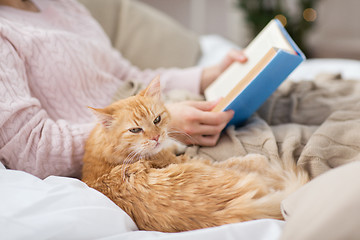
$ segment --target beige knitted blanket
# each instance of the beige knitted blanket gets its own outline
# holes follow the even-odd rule
[[[298,165],[302,165],[310,172],[311,177],[315,177],[328,170],[337,166],[360,159],[360,81],[341,79],[341,75],[327,75],[323,74],[312,81],[304,81],[298,82],[286,81],[247,123],[242,127],[226,129],[217,146],[213,147],[190,147],[186,152],[191,155],[198,155],[210,157],[215,160],[222,160],[235,155],[244,155],[248,153],[260,153],[268,156],[271,160],[296,161]]]
[[[266,155],[271,160],[280,161],[294,161],[306,168],[313,178],[332,168],[360,159],[360,81],[342,79],[340,75],[328,75],[324,74],[311,81],[302,81],[298,82],[286,81],[280,87],[245,125],[237,128],[232,127],[226,128],[216,147],[205,147],[193,146],[187,148],[186,153],[192,156],[198,155],[220,161],[233,156],[244,155],[250,153],[260,153]],[[143,86],[137,83],[129,82],[120,90],[117,98],[127,97],[139,91]],[[177,101],[198,98],[185,92],[175,91],[164,96],[167,101]]]

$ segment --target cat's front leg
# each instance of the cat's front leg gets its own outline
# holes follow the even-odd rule
[[[121,177],[122,181],[123,180],[130,178],[133,174],[134,175],[138,174],[142,172],[146,172],[147,169],[151,168],[151,164],[148,161],[140,160],[139,161],[132,163],[118,165],[112,168],[108,175],[109,176],[114,176]]]
[[[152,168],[164,168],[170,165],[171,164],[178,164],[187,161],[188,157],[184,155],[181,155],[177,156],[172,152],[167,150],[163,150],[162,152],[151,157],[152,158],[148,161]]]

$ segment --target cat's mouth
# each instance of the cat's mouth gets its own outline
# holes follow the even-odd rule
[[[146,143],[141,147],[140,148],[144,149],[141,151],[141,155],[146,156],[150,156],[155,155],[161,151],[162,151],[164,147],[164,143],[162,141],[158,140],[156,141],[149,141]]]

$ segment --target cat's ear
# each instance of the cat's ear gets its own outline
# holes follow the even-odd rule
[[[99,123],[101,123],[105,128],[109,128],[111,126],[114,119],[112,115],[108,113],[103,109],[99,109],[90,107],[89,108],[93,110],[93,112],[97,118]]]
[[[148,97],[153,97],[160,98],[161,96],[160,76],[161,75],[157,75],[150,83],[147,88],[143,91],[142,95]]]

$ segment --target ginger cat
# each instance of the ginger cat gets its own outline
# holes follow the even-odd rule
[[[114,103],[103,109],[93,109],[100,121],[93,130],[86,144],[82,180],[90,186],[105,194],[128,214],[141,230],[153,230],[167,232],[174,232],[198,229],[243,221],[265,218],[282,219],[280,208],[280,202],[287,196],[308,181],[308,176],[304,170],[297,168],[294,163],[283,164],[276,162],[270,162],[266,157],[256,154],[251,154],[241,157],[234,157],[222,162],[214,162],[204,159],[191,159],[185,155],[177,156],[164,147],[168,138],[168,126],[170,119],[169,113],[160,99],[160,84],[158,76],[152,81],[148,87],[137,95]]]

